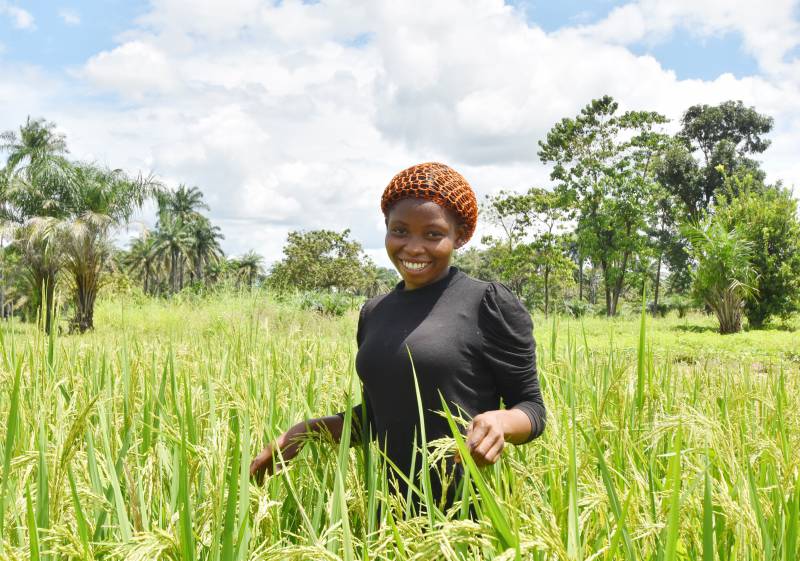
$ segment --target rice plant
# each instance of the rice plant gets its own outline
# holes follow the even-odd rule
[[[591,349],[582,321],[557,318],[537,328],[539,370],[548,413],[548,425],[543,437],[522,447],[508,446],[500,463],[483,469],[466,460],[466,474],[453,508],[446,512],[427,493],[428,485],[410,486],[426,508],[412,516],[407,498],[392,494],[385,475],[390,468],[373,442],[347,447],[348,431],[338,446],[323,436],[309,442],[290,464],[257,487],[248,477],[249,460],[267,442],[299,419],[340,411],[360,400],[354,364],[354,312],[342,318],[323,316],[260,296],[231,295],[213,300],[102,302],[97,315],[98,331],[82,336],[46,334],[16,322],[2,323],[0,342],[0,559],[352,560],[492,559],[575,560],[618,559],[797,560],[800,519],[800,371],[796,363],[779,359],[754,361],[706,354],[691,362],[675,360],[647,335],[649,319],[628,322],[638,334],[636,347],[618,347],[612,339]],[[464,449],[455,412],[444,410],[455,436],[418,452],[417,465],[438,466],[443,456]]]

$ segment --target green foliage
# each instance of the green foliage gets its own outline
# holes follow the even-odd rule
[[[797,213],[798,205],[791,191],[778,185],[765,187],[749,175],[744,177],[726,176],[726,185],[731,196],[722,199],[715,211],[720,218],[730,224],[735,224],[740,233],[752,246],[751,264],[757,274],[754,284],[755,296],[745,302],[745,314],[751,327],[760,327],[774,315],[785,320],[800,308],[800,224]]]
[[[686,225],[682,231],[691,244],[692,255],[698,264],[694,274],[693,289],[696,296],[713,310],[717,317],[721,334],[735,333],[741,330],[741,319],[745,301],[753,296],[756,272],[751,263],[753,252],[752,245],[737,228],[732,226],[719,215],[698,226]]]
[[[327,292],[309,292],[302,294],[300,301],[300,308],[304,310],[309,310],[324,315],[340,317],[349,311],[359,307],[362,302],[361,299],[348,294]]]
[[[655,131],[656,127],[666,122],[665,117],[655,112],[632,111],[617,115],[618,104],[608,95],[586,106],[576,118],[564,118],[549,131],[546,140],[539,142],[539,156],[543,162],[554,164],[551,179],[556,182],[556,190],[574,206],[577,223],[576,234],[581,253],[600,266],[603,277],[607,315],[616,315],[620,296],[626,286],[625,281],[635,259],[646,245],[645,217],[653,212],[654,157],[666,144],[666,136]]]
[[[363,292],[373,280],[371,275],[374,267],[368,257],[364,255],[360,243],[349,239],[350,230],[340,232],[325,230],[314,230],[306,232],[291,231],[283,250],[284,258],[273,266],[268,279],[271,285],[283,289],[316,290],[328,290],[335,289],[340,291]]]

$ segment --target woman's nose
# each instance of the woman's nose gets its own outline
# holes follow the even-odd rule
[[[425,250],[423,245],[422,240],[413,237],[409,239],[404,249],[411,254],[422,254]]]

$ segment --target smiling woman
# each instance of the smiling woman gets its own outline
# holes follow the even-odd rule
[[[479,465],[493,464],[500,458],[506,442],[522,444],[540,435],[545,427],[545,412],[538,381],[530,315],[515,296],[504,285],[474,280],[449,264],[454,250],[467,242],[476,228],[477,206],[474,193],[462,176],[444,164],[428,163],[414,166],[396,175],[385,190],[381,204],[386,220],[386,251],[403,279],[390,293],[370,299],[360,311],[357,335],[356,369],[363,386],[363,402],[352,409],[353,433],[376,439],[397,470],[417,482],[421,474],[414,467],[414,449],[422,445],[421,434],[429,441],[452,436],[447,420],[439,414],[443,399],[450,411],[462,411],[471,419],[466,438],[471,457]],[[344,412],[332,416],[304,421],[292,427],[255,459],[250,471],[258,477],[273,470],[273,455],[278,447],[285,461],[298,453],[305,432],[328,430],[337,441],[342,435]],[[443,508],[452,505],[457,494],[453,485],[446,485],[437,473],[430,473],[432,495]],[[447,475],[458,483],[463,473],[458,456],[446,459]],[[409,489],[402,477],[391,477],[402,497]],[[412,497],[418,506],[422,497]]]

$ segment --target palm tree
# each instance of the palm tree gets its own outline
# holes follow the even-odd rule
[[[127,222],[135,211],[141,207],[145,200],[156,192],[160,185],[151,178],[130,178],[120,170],[111,170],[88,164],[78,164],[75,168],[69,208],[71,217],[59,222],[61,252],[64,266],[71,278],[75,308],[75,314],[71,327],[81,333],[93,328],[93,314],[97,293],[104,279],[103,275],[112,259],[113,248],[110,242],[110,234],[113,227]]]
[[[55,288],[58,272],[61,266],[61,255],[58,249],[57,230],[58,219],[50,217],[33,217],[24,224],[15,228],[15,237],[14,241],[23,257],[23,278],[28,287],[28,291],[31,296],[29,303],[32,310],[40,310],[39,323],[46,333],[50,333],[52,326]]]
[[[188,228],[181,220],[165,217],[165,219],[160,219],[155,248],[156,255],[167,261],[170,278],[170,291],[177,292],[183,288],[182,275],[182,264],[191,254],[192,235]]]
[[[157,238],[146,232],[143,235],[132,243],[130,251],[124,256],[124,263],[130,273],[141,278],[143,282],[143,291],[147,294],[153,293],[155,288],[155,283],[159,270],[159,262],[157,254]]]
[[[208,219],[202,216],[198,216],[191,222],[190,227],[192,238],[190,246],[191,258],[194,265],[193,275],[196,280],[202,282],[204,279],[204,272],[209,265],[220,260],[224,255],[218,240],[223,239],[220,228],[212,225]]]
[[[32,298],[28,301],[33,305],[45,304],[47,308],[43,312],[43,325],[48,332],[51,326],[54,286],[59,264],[56,249],[53,245],[55,238],[49,231],[51,225],[46,221],[32,220],[36,217],[62,218],[68,214],[64,204],[69,197],[72,168],[66,158],[67,151],[65,137],[55,131],[55,125],[40,119],[32,120],[29,116],[25,125],[21,126],[19,132],[11,131],[0,133],[0,151],[8,152],[7,164],[0,172],[0,222],[12,228],[23,228],[20,232],[11,235],[21,247],[21,253],[26,259],[26,276]],[[5,299],[5,278],[0,280],[0,301]]]
[[[693,281],[693,291],[701,299],[713,310],[719,321],[721,334],[735,333],[740,331],[744,302],[754,294],[753,282],[755,278],[755,271],[751,263],[752,246],[739,232],[718,218],[714,218],[702,226],[686,225],[681,229],[691,245],[692,255],[697,263]]]
[[[21,224],[33,216],[52,216],[59,217],[65,215],[64,201],[68,196],[72,168],[66,158],[67,150],[64,135],[56,132],[54,123],[48,123],[42,119],[32,120],[29,116],[25,125],[21,126],[18,134],[14,131],[6,131],[0,134],[0,151],[9,152],[6,165],[2,172],[2,214],[0,218]]]
[[[197,187],[192,187],[188,188],[182,184],[173,192],[163,192],[157,198],[159,210],[159,226],[161,221],[178,219],[187,225],[192,219],[200,216],[199,209],[209,210],[208,206],[203,200],[203,192]]]
[[[237,272],[240,278],[247,279],[249,288],[252,289],[255,279],[258,275],[263,273],[263,257],[251,250],[246,253],[237,259],[236,260],[236,264]]]

